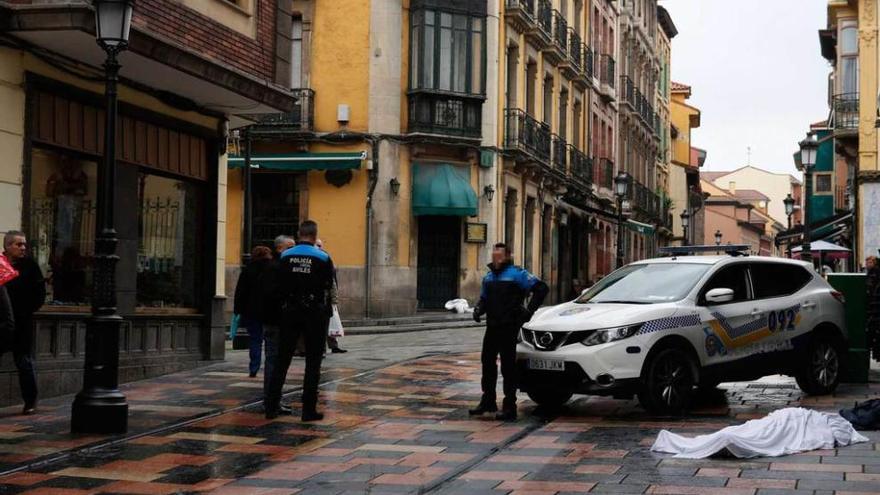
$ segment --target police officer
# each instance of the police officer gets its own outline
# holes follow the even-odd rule
[[[517,334],[523,323],[529,321],[537,308],[541,305],[549,290],[547,285],[524,269],[512,264],[510,249],[505,243],[499,243],[494,246],[490,271],[483,279],[480,299],[474,311],[473,318],[478,322],[484,313],[487,318],[487,328],[484,338],[481,358],[482,364],[482,399],[477,407],[469,411],[470,415],[479,415],[497,411],[496,392],[497,371],[496,358],[500,355],[503,378],[504,399],[502,411],[496,415],[496,420],[513,421],[517,418],[516,401],[517,390],[515,360]],[[522,306],[529,295],[532,295],[527,307]]]
[[[297,245],[283,252],[279,263],[276,287],[280,293],[281,309],[281,330],[278,359],[274,368],[265,400],[265,417],[272,420],[279,415],[281,393],[298,338],[303,335],[306,350],[304,382],[302,396],[302,421],[317,421],[323,419],[323,415],[317,411],[318,384],[320,377],[320,366],[326,340],[328,320],[332,314],[330,298],[334,274],[333,264],[328,254],[315,246],[318,228],[314,221],[306,220],[299,227],[299,241]]]

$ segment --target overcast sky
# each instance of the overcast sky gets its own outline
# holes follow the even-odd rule
[[[825,26],[827,0],[658,0],[668,10],[679,32],[672,42],[672,80],[693,86],[690,103],[702,110],[701,127],[694,131],[692,145],[707,150],[706,170],[726,170],[745,165],[748,157],[747,148],[751,146],[751,164],[764,169],[796,173],[791,156],[811,123],[826,118],[828,111],[826,100],[828,64],[820,55],[817,31]]]

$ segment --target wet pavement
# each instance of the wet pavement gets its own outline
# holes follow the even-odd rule
[[[519,421],[511,424],[467,417],[467,409],[479,399],[479,330],[451,330],[416,334],[346,337],[349,354],[327,356],[321,398],[327,417],[323,422],[304,424],[294,415],[266,421],[258,404],[262,379],[247,377],[245,352],[230,353],[227,363],[125,386],[131,406],[131,427],[127,437],[74,436],[68,433],[70,397],[43,401],[39,415],[25,418],[11,415],[18,409],[6,408],[0,414],[0,471],[0,493],[57,494],[142,493],[291,494],[439,493],[450,494],[654,493],[659,494],[817,494],[880,493],[880,433],[868,432],[871,443],[772,459],[683,461],[648,451],[658,431],[664,428],[693,436],[764,415],[777,408],[798,405],[831,412],[880,395],[880,384],[842,386],[834,397],[804,397],[790,379],[776,378],[753,383],[727,384],[715,392],[702,395],[694,413],[683,419],[652,418],[633,401],[580,397],[557,416],[544,419],[533,414],[535,405],[522,396]],[[300,384],[301,360],[287,379],[292,388]],[[298,393],[291,394],[297,409]]]

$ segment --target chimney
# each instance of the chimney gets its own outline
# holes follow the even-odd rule
[[[731,195],[735,195],[736,191],[736,182],[734,181],[730,181],[729,184],[728,190]]]

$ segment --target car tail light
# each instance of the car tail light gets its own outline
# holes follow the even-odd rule
[[[830,293],[832,296],[842,304],[845,304],[845,298],[844,294],[838,291],[834,290],[833,289]]]

